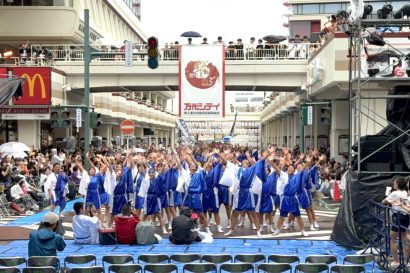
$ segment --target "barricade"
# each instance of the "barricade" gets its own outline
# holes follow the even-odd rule
[[[409,217],[409,216],[388,206],[369,200],[368,204],[369,210],[369,240],[368,245],[364,252],[369,250],[374,254],[375,249],[377,252],[377,262],[381,268],[391,268],[393,273],[408,273],[407,264],[407,258],[404,254],[403,247],[404,242],[401,233],[408,231],[408,227],[402,226],[399,224],[403,217]],[[391,253],[390,247],[392,243],[397,243],[398,255],[400,264],[396,268],[392,268],[390,259]],[[397,242],[391,242],[391,231],[393,227],[400,231]],[[392,217],[394,215],[397,217]]]

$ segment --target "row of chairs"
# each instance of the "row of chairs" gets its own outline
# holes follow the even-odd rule
[[[303,263],[295,265],[295,273],[301,272],[310,273],[330,272],[335,273],[366,273],[364,266],[360,265],[335,265],[330,268],[327,264],[319,263]],[[178,273],[178,267],[174,264],[169,263],[167,264],[147,264],[143,267],[138,264],[110,265],[109,268],[109,272],[118,273],[138,273],[136,272],[169,273],[174,272]],[[280,273],[287,272],[292,273],[292,265],[283,263],[262,263],[257,268],[257,272]],[[183,265],[183,273],[186,271],[198,273],[214,272],[217,273],[218,271],[216,264],[208,263],[188,263]],[[246,272],[250,271],[255,272],[253,264],[247,263],[222,263],[219,269],[219,273],[226,272]],[[105,273],[104,268],[100,266],[95,266],[91,267],[85,267],[73,268],[68,271],[71,273]],[[23,268],[22,273],[56,273],[56,268],[49,266],[43,267],[29,267]],[[20,269],[16,267],[5,267],[0,268],[0,272],[7,273],[21,273]]]
[[[106,264],[109,264],[108,272],[122,273],[129,272],[136,272],[142,270],[141,262],[145,263],[144,271],[157,272],[149,270],[153,268],[162,267],[161,271],[166,269],[170,270],[165,272],[172,272],[174,268],[172,262],[184,263],[184,271],[199,272],[217,271],[216,265],[221,263],[220,270],[231,272],[236,272],[238,268],[242,268],[243,272],[254,269],[253,264],[260,263],[255,267],[258,271],[273,272],[282,272],[293,269],[291,265],[297,263],[296,268],[300,272],[317,272],[328,271],[331,264],[337,264],[337,258],[333,255],[311,255],[306,258],[304,264],[300,264],[300,260],[298,256],[294,255],[270,255],[266,258],[263,254],[240,254],[233,256],[226,254],[212,254],[207,255],[191,254],[174,254],[169,256],[165,254],[147,254],[139,255],[136,264],[133,256],[126,254],[121,255],[106,255],[102,257],[102,272],[105,272]],[[27,260],[23,257],[0,257],[0,273],[15,273],[13,268],[25,264],[27,273],[30,268],[37,268],[36,272],[49,273],[50,269],[44,268],[45,271],[41,271],[39,267],[45,267],[60,268],[60,262],[58,257],[50,256],[36,256],[31,257]],[[97,260],[96,255],[74,255],[66,256],[64,260],[64,268],[66,271],[74,269],[69,269],[69,265],[91,265],[94,267],[89,267],[75,268],[73,273],[99,273],[97,265]],[[363,264],[372,263],[372,271],[374,271],[374,257],[371,255],[346,255],[343,260],[343,264],[348,263],[352,265],[333,265],[330,270],[342,270],[338,268],[347,268],[340,272],[346,272],[345,270],[351,270],[347,272],[359,272]],[[303,271],[302,268],[309,268],[315,271]],[[194,263],[198,261],[202,263]]]

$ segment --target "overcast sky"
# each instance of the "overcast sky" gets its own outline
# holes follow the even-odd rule
[[[242,38],[243,42],[247,43],[252,35],[257,39],[269,34],[283,35],[287,35],[287,29],[282,26],[283,21],[282,14],[286,11],[281,0],[182,0],[141,0],[141,20],[145,31],[148,36],[157,36],[160,44],[177,41],[181,43],[187,43],[187,38],[180,37],[180,34],[186,31],[197,31],[204,37],[208,37],[208,43],[215,42],[218,36],[222,36],[225,43]],[[202,43],[202,38],[195,38],[193,44]]]

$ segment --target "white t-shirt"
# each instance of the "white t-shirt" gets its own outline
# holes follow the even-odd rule
[[[95,217],[91,217],[84,215],[75,215],[72,220],[72,226],[74,235],[75,243],[84,244],[98,244],[98,230],[100,227],[100,222],[98,218],[94,216]]]
[[[407,192],[405,191],[397,190],[395,191],[394,191],[387,196],[385,200],[391,204],[393,209],[404,212],[406,212],[400,205],[401,202],[407,199]]]
[[[49,195],[49,190],[51,190],[53,196],[55,197],[55,187],[57,182],[57,178],[56,174],[52,172],[52,173],[49,174],[44,185],[44,189],[46,198],[49,199],[52,197],[50,196]]]
[[[25,194],[24,193],[20,186],[18,185],[20,184],[15,184],[15,185],[11,187],[10,191],[10,195],[15,199],[17,200],[21,198],[21,195]]]

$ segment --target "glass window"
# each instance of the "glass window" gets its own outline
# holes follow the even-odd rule
[[[325,13],[335,13],[340,10],[341,10],[341,4],[339,3],[332,3],[330,4],[325,4],[324,14]]]
[[[320,4],[320,14],[326,13],[325,12],[325,4]]]
[[[303,14],[319,14],[319,4],[304,4],[303,7]]]

